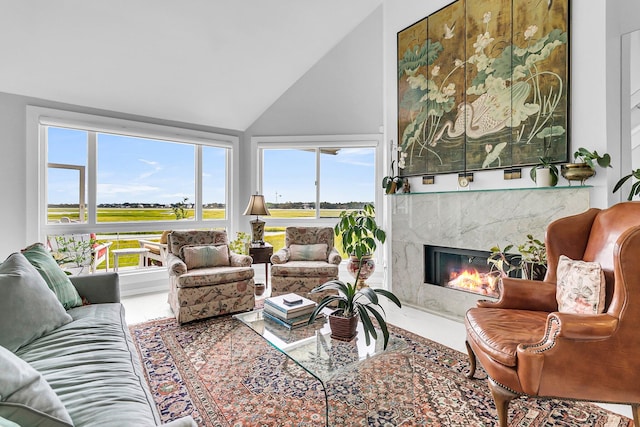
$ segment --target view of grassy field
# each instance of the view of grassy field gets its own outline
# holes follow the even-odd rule
[[[171,208],[99,208],[97,214],[99,223],[113,222],[162,221],[175,220],[175,215]],[[119,233],[99,233],[98,242],[113,242],[110,250],[139,247],[138,236],[149,235],[145,239],[158,241],[163,230],[156,231]],[[315,216],[315,211],[307,209],[270,209],[271,218],[311,218]],[[48,222],[61,222],[66,218],[70,221],[78,221],[79,213],[77,209],[74,211],[68,208],[48,208]],[[265,240],[273,246],[275,251],[284,246],[284,227],[267,227],[265,231]],[[203,215],[205,219],[224,219],[225,209],[203,209]],[[138,255],[119,256],[119,267],[138,266]],[[321,209],[321,217],[330,218],[337,218],[342,210],[339,209]],[[187,217],[193,218],[195,211],[186,209]],[[113,266],[113,255],[110,255],[110,266]],[[337,248],[342,247],[336,238]],[[98,269],[105,269],[104,262]],[[230,241],[236,236],[229,236]]]

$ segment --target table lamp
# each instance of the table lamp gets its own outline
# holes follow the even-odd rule
[[[265,222],[259,219],[257,215],[270,215],[265,203],[264,196],[262,195],[256,194],[251,196],[248,205],[243,215],[256,215],[256,219],[251,221],[252,231],[252,244],[264,244],[264,228]]]

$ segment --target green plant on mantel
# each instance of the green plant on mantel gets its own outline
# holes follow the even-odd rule
[[[547,168],[550,170],[551,180],[551,186],[556,186],[558,182],[559,171],[556,165],[552,163],[555,160],[550,157],[539,157],[539,162],[536,166],[531,169],[530,174],[531,179],[536,183],[537,175],[537,169]]]
[[[395,159],[391,163],[391,175],[385,176],[382,180],[382,188],[384,188],[386,194],[394,194],[398,189],[402,188],[403,182],[404,184],[404,179],[398,175],[394,174],[395,170],[394,169]]]
[[[611,156],[607,153],[602,154],[604,155],[599,155],[596,150],[591,151],[581,146],[574,154],[574,160],[580,160],[581,163],[585,163],[594,169],[596,164],[603,168],[611,167]]]
[[[487,261],[491,266],[491,271],[497,274],[501,277],[508,277],[514,272],[519,273],[522,278],[534,280],[542,280],[546,272],[547,264],[546,244],[538,239],[534,238],[532,234],[528,234],[525,242],[517,246],[518,254],[513,254],[513,256],[508,256],[510,251],[516,246],[511,244],[502,249],[497,245],[491,248],[491,253]]]

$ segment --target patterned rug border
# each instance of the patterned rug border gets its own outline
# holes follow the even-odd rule
[[[290,425],[303,426],[324,425],[324,399],[320,384],[301,368],[297,371],[288,369],[286,373],[279,367],[286,357],[270,346],[255,333],[239,334],[247,341],[243,351],[243,362],[234,364],[229,361],[242,356],[227,353],[224,342],[239,328],[247,328],[229,315],[179,325],[172,316],[128,325],[163,423],[190,414],[200,426]],[[481,368],[477,369],[475,381],[463,376],[468,370],[467,354],[390,324],[390,333],[405,340],[412,358],[412,383],[403,387],[413,387],[413,398],[394,408],[380,408],[369,399],[373,393],[377,396],[382,392],[374,387],[358,389],[358,381],[351,383],[348,379],[331,391],[332,425],[347,425],[356,412],[361,416],[355,425],[497,426],[495,409]],[[588,425],[604,427],[633,426],[632,420],[605,410],[592,403],[520,397],[510,404],[510,426],[579,426]],[[371,370],[389,368],[377,355],[368,362]],[[364,369],[354,374],[377,383],[378,377]],[[225,370],[233,374],[223,379],[215,377]],[[397,392],[404,390],[396,384],[395,399],[403,397]],[[390,384],[388,393],[393,393],[395,384]],[[245,372],[237,372],[229,368],[235,366]]]

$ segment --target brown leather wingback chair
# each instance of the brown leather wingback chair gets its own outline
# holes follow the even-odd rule
[[[508,278],[502,279],[502,292],[498,302],[479,301],[477,307],[468,310],[465,320],[467,335],[466,342],[470,360],[470,379],[474,375],[477,359],[489,376],[489,386],[495,402],[500,426],[507,427],[509,402],[518,395],[523,395],[615,403],[632,404],[635,427],[640,425],[640,202],[624,202],[604,210],[591,209],[581,214],[556,220],[548,226],[545,237],[548,257],[548,270],[544,282]],[[600,263],[606,278],[605,312],[601,314],[571,314],[558,312],[556,297],[556,270],[560,254],[573,259]]]

